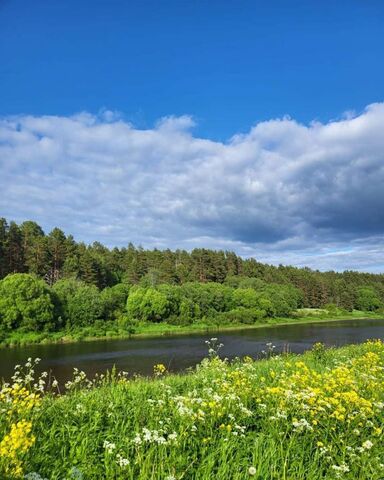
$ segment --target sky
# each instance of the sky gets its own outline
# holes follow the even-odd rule
[[[326,270],[352,269],[384,273],[384,2],[374,0],[322,2],[318,1],[140,0],[83,0],[59,2],[48,0],[0,0],[0,216],[19,222],[32,218],[47,231],[57,226],[84,242],[100,241],[109,246],[124,246],[130,242],[149,248],[186,248],[202,247],[231,250],[243,256],[274,264],[284,263]]]

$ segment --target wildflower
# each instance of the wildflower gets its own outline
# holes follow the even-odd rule
[[[340,474],[342,473],[346,473],[350,471],[349,466],[344,463],[340,465],[332,465],[332,469],[338,473]]]
[[[20,456],[27,452],[34,443],[36,438],[32,435],[31,436],[32,423],[26,420],[22,420],[13,424],[12,423],[10,432],[6,434],[0,443],[0,456],[6,459],[9,465],[8,470],[10,474],[17,477],[22,475],[22,464],[20,458]]]
[[[248,474],[251,476],[252,476],[256,475],[256,471],[257,472],[255,467],[254,466],[250,466],[248,470]]]
[[[373,443],[369,440],[367,440],[362,444],[362,448],[366,450],[368,450],[372,448],[373,447]]]
[[[73,480],[83,480],[83,473],[76,467],[72,467],[72,468],[70,471],[70,479]]]
[[[116,463],[122,468],[124,468],[130,464],[128,463],[130,463],[128,459],[123,457],[122,455],[118,454],[117,453],[116,459]]]
[[[166,366],[164,364],[160,363],[154,366],[154,374],[157,376],[161,376],[165,374],[167,370]]]
[[[106,439],[103,444],[104,449],[108,452],[106,453],[112,453],[114,449],[115,451],[116,445],[117,444],[107,441]]]
[[[306,419],[303,418],[299,420],[294,420],[292,423],[296,431],[301,432],[305,430],[313,430],[313,428]]]
[[[36,472],[33,472],[26,474],[24,477],[25,480],[49,480],[47,479],[42,477]]]

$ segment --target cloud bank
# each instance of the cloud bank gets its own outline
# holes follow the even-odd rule
[[[384,271],[383,241],[384,237],[384,102],[368,105],[364,112],[324,124],[303,125],[289,118],[276,119],[256,124],[248,133],[235,135],[224,143],[193,136],[194,120],[188,116],[163,118],[151,129],[139,130],[113,112],[106,111],[97,116],[83,113],[69,117],[20,115],[0,119],[0,215],[18,221],[34,219],[46,229],[59,226],[79,239],[88,242],[98,240],[110,246],[124,246],[130,241],[148,247],[192,248],[198,246],[231,249],[244,256],[254,256],[261,261],[309,266],[322,269],[352,269]]]

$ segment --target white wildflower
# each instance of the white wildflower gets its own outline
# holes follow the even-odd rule
[[[362,445],[363,449],[368,450],[372,448],[373,447],[373,443],[369,440],[366,440]]]
[[[122,468],[124,468],[129,465],[130,462],[129,461],[127,458],[122,457],[122,455],[118,454],[117,453],[116,459],[116,463]]]
[[[116,444],[108,441],[104,441],[103,445],[105,449],[108,453],[112,453],[115,448],[116,448]]]
[[[248,473],[251,477],[252,476],[256,475],[256,471],[257,472],[255,467],[251,466],[250,468],[249,466]]]
[[[349,470],[349,466],[344,463],[340,465],[332,465],[332,467],[331,468],[336,472],[340,474],[349,472],[350,468]]]

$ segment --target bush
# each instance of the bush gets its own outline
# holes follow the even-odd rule
[[[31,275],[27,274],[18,273],[9,275],[0,281],[0,327],[3,331],[7,331],[19,328],[25,331],[32,331],[51,330],[55,328],[54,317],[54,307],[49,290],[45,283],[41,280]]]
[[[166,319],[169,315],[169,311],[170,305],[166,295],[163,293],[153,288],[136,287],[129,296],[127,302],[127,311],[129,316],[134,319],[152,322],[159,322]]]
[[[55,308],[55,316],[59,319],[59,323],[64,325],[69,324],[69,314],[68,307],[72,297],[74,296],[78,289],[86,284],[73,278],[58,280],[53,286],[51,290],[54,302]]]
[[[375,311],[381,308],[383,305],[380,299],[374,289],[370,287],[362,287],[357,290],[357,294],[356,305],[357,309],[365,311]]]
[[[105,319],[109,320],[115,320],[121,316],[124,313],[129,292],[130,286],[124,283],[120,283],[112,287],[108,287],[101,291],[101,299],[103,303]]]
[[[245,309],[256,309],[260,310],[265,311],[267,316],[274,316],[275,312],[274,306],[269,298],[264,294],[257,292],[250,288],[244,289],[238,288],[233,293],[233,302],[236,307],[241,307]]]
[[[100,293],[96,286],[92,285],[81,285],[72,296],[69,297],[67,306],[68,312],[68,323],[71,327],[91,325],[97,320],[103,319],[104,307]]]
[[[190,300],[194,304],[198,306],[201,317],[206,316],[212,316],[217,312],[222,312],[230,310],[232,307],[232,296],[233,288],[213,282],[207,283],[190,282],[180,286],[183,297]]]

